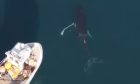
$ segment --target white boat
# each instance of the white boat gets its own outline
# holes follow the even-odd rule
[[[0,84],[30,84],[31,81],[35,75],[41,64],[43,57],[43,51],[42,47],[40,43],[29,43],[23,44],[25,43],[20,43],[18,42],[11,50],[6,52],[6,56],[0,63]]]

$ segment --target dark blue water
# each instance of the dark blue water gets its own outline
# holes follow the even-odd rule
[[[140,5],[140,1],[133,0],[119,0],[115,1],[109,0],[21,0],[23,1],[15,0],[1,0],[0,3],[0,50],[1,60],[4,56],[4,52],[12,48],[16,42],[32,42],[36,41],[41,43],[43,47],[44,51],[44,55],[43,62],[39,70],[35,76],[31,84],[139,84],[137,79],[139,79],[138,74],[138,62],[139,60],[135,57],[140,56],[139,50],[140,50]],[[85,63],[87,62],[87,54],[84,50],[84,48],[76,35],[74,30],[70,31],[67,31],[63,37],[60,34],[61,30],[66,26],[70,24],[74,21],[75,7],[79,2],[83,7],[88,20],[88,27],[93,37],[92,39],[88,39],[88,46],[91,50],[92,56],[97,57],[103,60],[103,63],[100,64],[96,63],[92,64],[88,71],[84,72],[83,68]]]

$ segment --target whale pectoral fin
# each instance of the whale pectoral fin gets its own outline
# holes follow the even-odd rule
[[[84,40],[84,44],[86,44],[87,43],[85,38]]]
[[[73,26],[76,27],[76,25],[73,21],[73,23],[64,28],[61,32],[62,37],[63,36],[65,31],[66,30]]]
[[[87,33],[90,38],[92,38],[92,36],[90,32],[89,31],[88,29]]]

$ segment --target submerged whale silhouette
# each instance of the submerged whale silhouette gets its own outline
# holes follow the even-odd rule
[[[104,62],[96,57],[92,57],[91,52],[87,44],[88,44],[87,41],[88,35],[91,39],[92,37],[92,36],[89,31],[87,27],[87,18],[85,14],[82,6],[81,5],[77,5],[75,13],[75,21],[71,24],[66,27],[61,31],[61,35],[63,36],[66,30],[71,29],[69,28],[74,28],[71,26],[74,26],[76,33],[77,31],[78,36],[80,39],[86,52],[88,57],[86,58],[88,59],[84,66],[84,72],[88,73],[88,74],[92,72],[93,70],[93,66],[100,63],[102,63]]]

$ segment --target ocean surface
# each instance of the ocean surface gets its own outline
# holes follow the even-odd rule
[[[42,44],[44,53],[43,57],[43,61],[37,73],[31,83],[32,84],[138,84],[139,75],[139,67],[140,45],[140,1],[136,0],[75,0],[0,0],[0,59],[4,59],[6,51],[11,49],[17,42],[22,42],[26,43],[31,42],[39,42]],[[69,31],[65,32],[64,36],[60,35],[61,30],[75,21],[74,16],[75,18],[75,9],[77,4],[81,4],[87,18],[87,23],[88,23],[87,27],[93,37],[88,39],[87,46],[90,50],[91,56],[102,60],[102,63],[88,63],[90,66],[87,67],[85,71],[84,66],[88,61],[88,51],[85,51],[85,49],[76,33],[76,31],[74,28]]]

